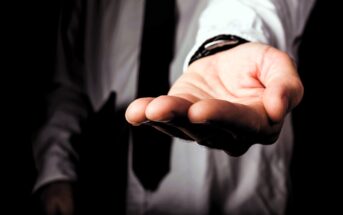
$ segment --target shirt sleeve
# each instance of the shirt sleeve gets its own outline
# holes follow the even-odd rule
[[[50,182],[58,180],[67,180],[72,181],[77,179],[77,175],[75,171],[78,160],[78,155],[71,141],[72,137],[81,132],[81,122],[87,117],[91,110],[90,104],[86,96],[83,78],[84,73],[81,71],[83,67],[82,46],[78,41],[82,41],[79,37],[82,30],[81,13],[80,6],[78,1],[73,1],[75,5],[69,3],[63,4],[59,24],[57,44],[56,69],[54,79],[54,89],[48,97],[47,102],[47,114],[45,123],[38,132],[33,141],[33,151],[34,159],[38,175],[33,191]]]
[[[210,0],[207,6],[200,17],[199,24],[199,29],[197,35],[195,44],[186,59],[184,66],[186,68],[191,57],[204,41],[215,36],[222,34],[230,34],[238,36],[252,42],[259,42],[268,44],[287,52],[294,58],[296,58],[296,52],[299,40],[298,39],[302,33],[309,14],[314,4],[315,0],[239,0]]]

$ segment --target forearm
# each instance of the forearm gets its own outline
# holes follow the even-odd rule
[[[61,87],[53,92],[50,97],[48,112],[45,124],[42,127],[38,132],[33,144],[33,149],[35,162],[38,173],[36,184],[34,190],[49,182],[59,180],[77,180],[76,169],[76,165],[78,161],[78,154],[72,141],[73,136],[80,134],[82,122],[86,119],[90,111],[90,106],[85,98],[81,93],[65,87]]]

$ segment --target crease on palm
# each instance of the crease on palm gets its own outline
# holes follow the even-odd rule
[[[245,72],[244,77],[232,79],[229,74],[228,77],[224,77],[230,71],[224,72],[208,71],[209,75],[194,71],[186,73],[173,85],[168,94],[174,96],[178,96],[195,103],[201,100],[210,99],[215,99],[227,101],[233,103],[245,105],[249,106],[256,105],[256,103],[262,103],[262,99],[265,88],[256,78],[252,77],[251,72]]]

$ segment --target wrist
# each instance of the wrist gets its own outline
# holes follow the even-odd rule
[[[193,62],[197,60],[217,53],[226,50],[228,50],[242,44],[250,42],[240,37],[233,35],[218,35],[207,40],[201,45],[191,58],[188,65],[192,64]]]

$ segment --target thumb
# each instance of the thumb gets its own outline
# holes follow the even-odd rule
[[[272,73],[265,81],[265,91],[263,99],[264,106],[268,115],[272,122],[278,122],[282,121],[286,114],[292,110],[295,106],[299,104],[303,96],[303,86],[299,77],[297,73],[294,65],[290,58],[284,62],[277,65],[277,68],[273,67],[269,68],[273,71],[269,71],[268,73]]]

